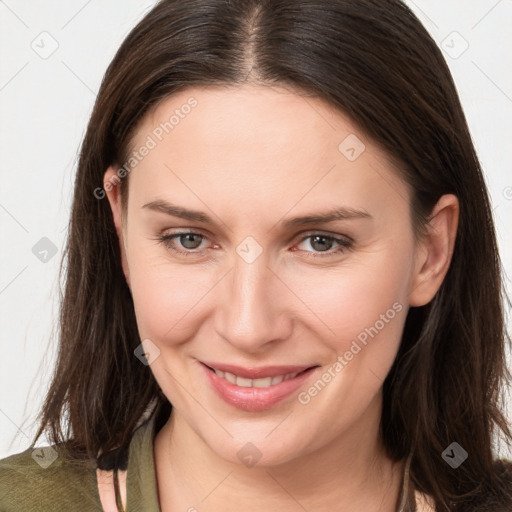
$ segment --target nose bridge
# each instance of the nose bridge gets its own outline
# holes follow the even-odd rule
[[[282,293],[282,284],[271,269],[269,259],[263,249],[253,238],[249,237],[237,247],[232,270],[222,286],[222,297],[216,312],[217,317],[216,322],[218,333],[232,344],[247,351],[253,351],[270,341],[287,336],[290,325],[285,316],[285,298]]]

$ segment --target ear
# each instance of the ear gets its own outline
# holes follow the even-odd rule
[[[409,305],[414,306],[423,306],[431,301],[439,289],[449,268],[455,244],[459,215],[459,203],[457,197],[452,194],[446,194],[441,197],[434,207],[426,228],[426,233],[418,243],[416,254],[415,268],[409,293]]]
[[[129,287],[130,287],[130,282],[129,269],[126,254],[126,247],[124,226],[126,223],[126,218],[123,225],[121,201],[120,179],[114,167],[110,166],[104,174],[103,183],[104,187],[110,206],[119,242],[120,248],[122,269]]]

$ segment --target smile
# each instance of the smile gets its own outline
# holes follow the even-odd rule
[[[202,373],[206,376],[208,387],[214,391],[214,396],[218,397],[228,404],[238,409],[255,412],[267,410],[290,397],[314,375],[320,366],[278,366],[248,369],[236,366],[215,363],[215,368],[204,362],[199,365],[202,369]]]
[[[282,382],[296,377],[300,372],[289,373],[285,375],[279,375],[274,377],[270,377],[255,379],[250,379],[235,375],[233,373],[225,372],[218,370],[212,369],[216,374],[219,377],[227,381],[240,387],[247,387],[267,388],[282,383]]]

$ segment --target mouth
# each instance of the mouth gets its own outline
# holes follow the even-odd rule
[[[301,371],[278,374],[274,376],[261,377],[257,378],[247,378],[237,374],[226,371],[224,371],[205,365],[210,371],[215,373],[218,377],[223,379],[236,386],[250,388],[250,387],[263,388],[268,388],[280,384],[285,381],[292,379],[314,367],[309,367]]]
[[[246,369],[229,365],[219,364],[212,365],[204,363],[200,363],[211,387],[222,400],[239,409],[250,411],[263,411],[271,408],[290,396],[309,380],[319,367],[318,365],[310,366],[278,366],[255,369]]]

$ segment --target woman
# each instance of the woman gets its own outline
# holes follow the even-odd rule
[[[500,391],[510,376],[506,368],[499,260],[487,191],[452,79],[438,47],[408,8],[397,0],[246,0],[234,2],[215,0],[162,0],[127,36],[105,75],[81,150],[67,249],[66,288],[62,306],[59,358],[35,440],[47,430],[53,443],[50,448],[29,450],[0,461],[0,510],[82,510],[201,511],[264,510],[437,511],[512,511],[512,463],[494,457],[493,436],[500,433],[509,445],[512,435],[500,406]]]

